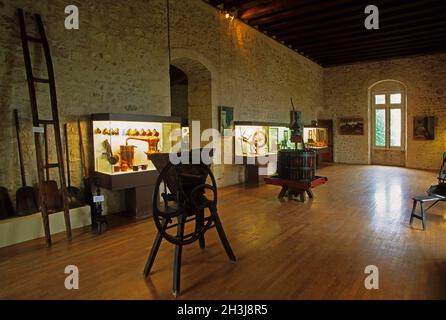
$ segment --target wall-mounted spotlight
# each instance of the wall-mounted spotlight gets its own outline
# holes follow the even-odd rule
[[[222,12],[225,18],[226,19],[232,21],[235,17],[235,15],[227,11],[224,11]]]

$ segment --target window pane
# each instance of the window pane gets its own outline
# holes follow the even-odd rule
[[[376,109],[375,112],[375,145],[378,146],[385,147],[386,135],[386,129],[385,131],[386,125],[386,116],[385,109]]]
[[[393,104],[400,104],[401,102],[401,94],[399,93],[395,94],[391,94],[390,97],[390,103]]]
[[[390,146],[397,147],[401,147],[401,109],[391,109],[390,112]]]
[[[382,95],[375,95],[375,104],[379,105],[381,104],[385,104],[385,96],[384,94]]]

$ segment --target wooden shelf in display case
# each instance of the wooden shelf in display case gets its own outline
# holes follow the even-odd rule
[[[91,115],[91,168],[99,186],[113,191],[126,190],[126,207],[130,214],[138,218],[150,215],[152,189],[158,174],[152,162],[148,159],[148,155],[155,153],[168,153],[175,144],[180,142],[181,136],[181,119],[176,117],[148,115],[103,113]],[[171,136],[178,138],[172,141]]]

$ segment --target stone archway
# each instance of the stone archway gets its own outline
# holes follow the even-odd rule
[[[175,105],[171,105],[172,113],[183,114],[187,114],[188,126],[191,126],[192,121],[200,121],[200,128],[202,132],[205,129],[213,127],[212,88],[212,77],[211,73],[200,61],[184,58],[177,58],[172,60],[171,64],[171,68],[175,70],[177,75],[183,73],[188,79],[182,83],[171,84],[171,94],[177,96],[172,96],[171,103],[178,103]],[[185,107],[184,102],[185,96],[187,100],[187,110],[179,110]],[[178,104],[183,104],[183,106],[179,106]],[[179,77],[175,81],[180,82],[178,79]]]
[[[200,134],[207,128],[218,129],[218,116],[219,86],[219,74],[217,69],[213,63],[207,58],[194,50],[181,48],[174,48],[171,52],[171,65],[181,71],[187,78],[187,103],[188,125],[191,126],[192,121],[196,120],[200,121]],[[220,164],[213,164],[212,169],[217,180],[217,185],[222,186],[229,185],[243,181],[243,168],[240,166]],[[201,141],[201,146],[208,145],[210,141]],[[223,157],[223,151],[222,149],[219,156]],[[183,92],[183,100],[185,95]]]

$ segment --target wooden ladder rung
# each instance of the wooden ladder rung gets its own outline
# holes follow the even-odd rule
[[[55,124],[54,120],[38,120],[39,124],[49,125],[53,125]]]
[[[33,77],[34,82],[43,83],[49,83],[49,79],[45,79],[41,78]]]
[[[43,167],[45,168],[49,168],[47,169],[52,168],[57,168],[61,165],[58,163],[54,163],[52,164],[48,164]]]
[[[28,41],[36,43],[43,43],[42,39],[30,36],[28,36],[26,37]]]
[[[28,35],[26,31],[26,25],[24,11],[20,7],[17,11],[19,19],[20,36],[25,66],[33,124],[36,133],[42,129],[37,130],[43,123],[45,131],[44,139],[45,155],[45,162],[48,162],[48,133],[46,130],[46,125],[52,125],[55,139],[55,152],[57,156],[57,163],[43,164],[42,147],[42,143],[41,139],[35,139],[35,144],[37,159],[38,181],[41,183],[49,180],[49,168],[58,168],[61,189],[64,190],[66,186],[64,167],[64,163],[58,116],[57,100],[53,66],[50,50],[43,23],[40,15],[35,14],[34,19],[38,30],[38,34]],[[38,110],[36,90],[36,83],[48,84],[51,101],[52,120],[41,120],[38,116]],[[47,73],[47,79],[33,76],[32,62],[29,47],[30,42],[40,43],[46,65]],[[41,208],[46,242],[49,247],[51,244],[51,231],[48,217],[49,209],[45,200],[46,196],[40,189],[40,194],[42,195]],[[68,201],[66,193],[62,192],[62,200],[66,230],[68,240],[72,240],[71,224],[69,212]]]

